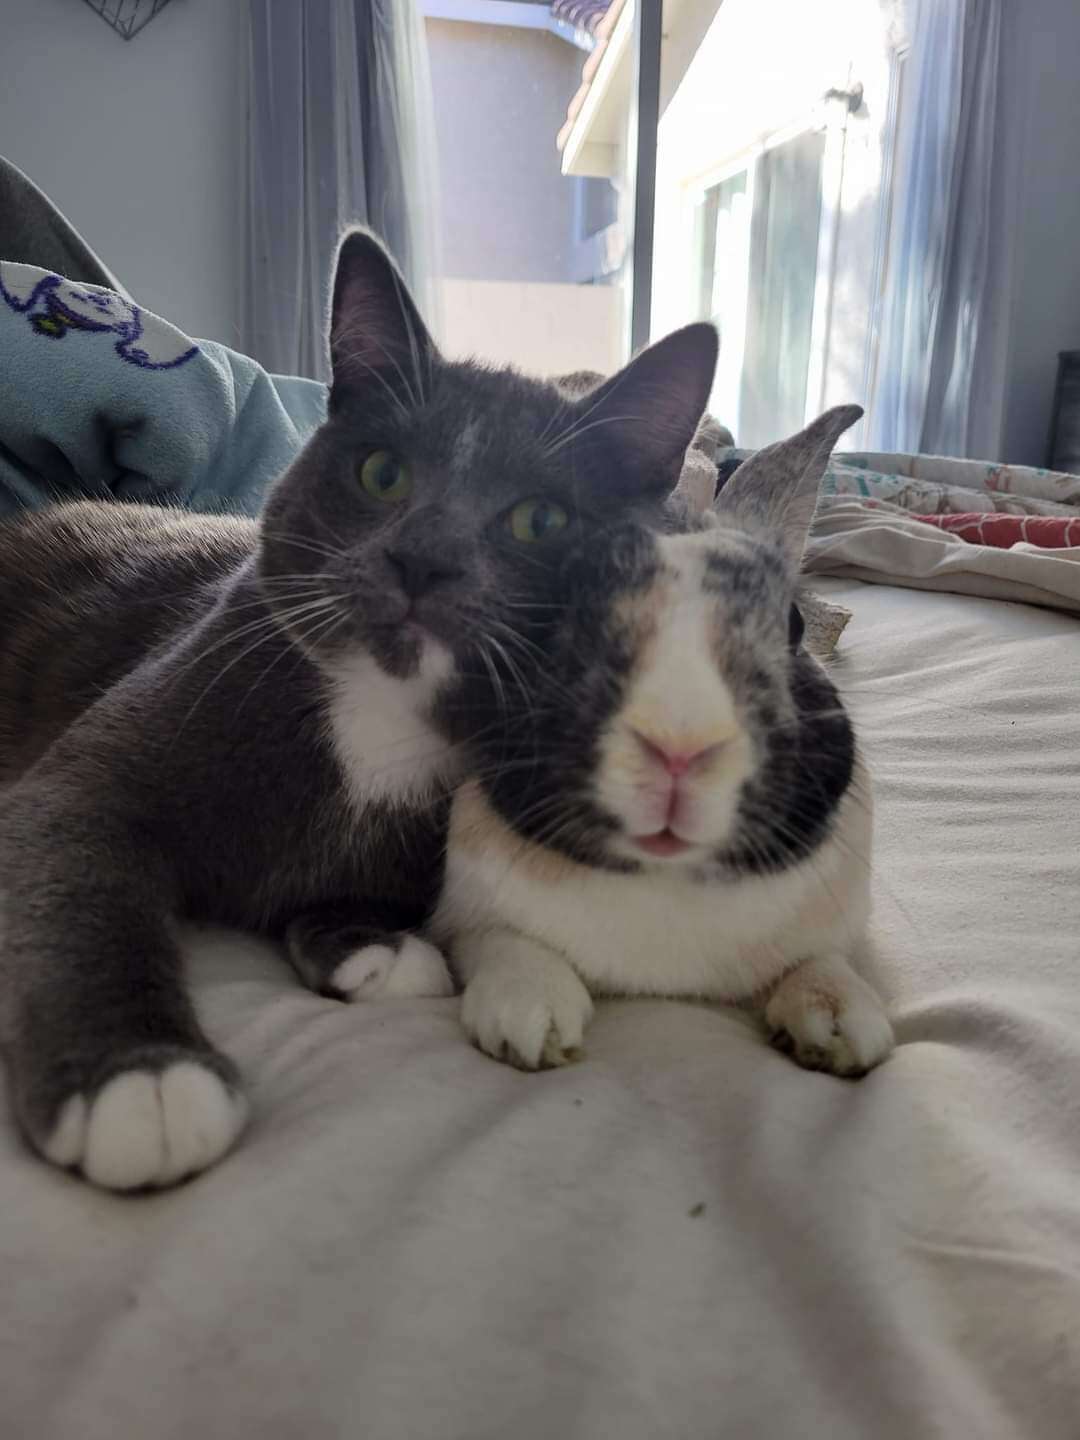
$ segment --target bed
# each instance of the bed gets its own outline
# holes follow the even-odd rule
[[[913,515],[1070,519],[1080,514],[1080,479],[851,456],[832,470],[808,561],[818,593],[852,615],[830,665],[856,717],[877,788],[876,975],[895,1012],[899,1047],[884,1066],[856,1084],[803,1072],[767,1046],[750,1016],[720,1007],[655,1001],[602,1003],[581,1064],[531,1077],[491,1062],[465,1044],[453,999],[347,1007],[303,991],[275,951],[242,934],[189,932],[185,952],[207,1029],[243,1066],[255,1112],[242,1146],[218,1168],[174,1192],[128,1199],[98,1192],[28,1156],[0,1103],[0,1435],[5,1440],[338,1440],[732,1437],[875,1440],[1077,1440],[1080,1417],[1080,548],[972,544]],[[321,394],[262,374],[249,359],[183,336],[130,302],[112,302],[109,325],[79,323],[87,291],[42,271],[4,265],[0,328],[7,356],[0,508],[44,502],[71,480],[95,493],[257,510],[263,487],[319,418]],[[161,348],[154,366],[128,364],[136,334]],[[41,473],[40,455],[67,457],[64,473]],[[62,344],[39,335],[60,315]]]
[[[189,963],[208,1029],[243,1065],[255,1104],[251,1133],[222,1167],[174,1193],[125,1200],[99,1193],[30,1159],[4,1119],[0,1140],[0,1431],[12,1440],[223,1437],[616,1436],[981,1437],[1075,1438],[1080,1428],[1080,625],[1073,614],[1027,605],[826,577],[820,592],[853,612],[834,666],[858,720],[877,786],[876,923],[879,974],[894,1004],[900,1047],[882,1068],[856,1084],[802,1072],[767,1047],[746,1015],[675,1001],[603,1003],[581,1064],[531,1077],[488,1061],[464,1043],[452,999],[347,1008],[301,991],[279,956],[249,937],[205,932],[188,937]]]

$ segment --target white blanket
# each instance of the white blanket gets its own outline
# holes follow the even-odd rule
[[[452,1000],[348,1008],[302,992],[277,956],[243,937],[193,939],[191,961],[207,1026],[244,1068],[254,1101],[254,1124],[239,1150],[217,1170],[175,1193],[129,1200],[101,1194],[30,1159],[6,1124],[0,1133],[0,1434],[7,1440],[338,1440],[726,1437],[872,1440],[1077,1440],[1080,1415],[1080,625],[1072,615],[986,600],[824,580],[822,592],[854,610],[836,666],[858,718],[878,790],[877,911],[881,972],[895,1005],[900,1047],[884,1067],[856,1084],[802,1072],[766,1046],[749,1018],[700,1004],[602,1003],[583,1063],[532,1077],[490,1062],[464,1044]]]

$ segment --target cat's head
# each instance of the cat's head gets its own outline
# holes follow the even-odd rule
[[[327,420],[273,491],[263,514],[259,576],[280,618],[318,663],[333,674],[363,654],[393,677],[445,676],[513,644],[523,607],[547,604],[563,555],[621,516],[659,518],[707,400],[716,359],[716,333],[707,325],[691,325],[640,355],[623,370],[583,396],[509,370],[444,359],[430,336],[393,262],[372,235],[358,230],[347,236],[338,253],[330,327],[332,375]]]
[[[782,868],[809,853],[826,833],[834,808],[850,783],[854,750],[850,723],[828,678],[803,648],[795,585],[823,471],[835,441],[862,413],[852,406],[831,411],[796,436],[751,456],[736,472],[708,513],[676,535],[628,522],[566,561],[559,604],[537,614],[512,667],[473,671],[441,702],[445,720],[471,748],[472,769],[494,809],[519,833],[590,865],[619,869],[681,867],[739,873]]]

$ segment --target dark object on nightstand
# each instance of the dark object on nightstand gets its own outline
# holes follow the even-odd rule
[[[1046,463],[1049,469],[1080,475],[1080,351],[1059,352],[1059,362]]]

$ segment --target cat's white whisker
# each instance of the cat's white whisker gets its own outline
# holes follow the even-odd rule
[[[237,627],[231,627],[213,643],[198,651],[176,667],[171,683],[175,684],[183,674],[204,661],[217,651],[229,644],[241,639],[262,629],[276,633],[280,627],[279,617],[271,613],[263,613],[255,619]],[[262,608],[264,612],[269,609],[263,601]],[[315,600],[303,602],[307,605]]]
[[[351,356],[346,352],[342,357],[343,363],[368,374],[370,378],[378,384],[389,398],[392,404],[402,417],[407,419],[409,412],[407,407],[381,372],[369,363],[361,359],[358,352]]]
[[[225,665],[218,672],[199,694],[185,715],[177,731],[180,735],[207,695],[233,668],[261,646],[276,638],[281,641],[280,624],[274,621],[265,634],[260,635],[255,641],[244,648]],[[308,617],[313,610],[323,611],[337,605],[333,596],[307,602],[286,613],[285,622],[290,622],[302,616]],[[234,634],[227,637],[227,641],[235,641],[238,637]]]
[[[408,340],[416,385],[416,395],[409,386],[410,396],[414,409],[418,409],[420,405],[425,399],[423,380],[420,370],[420,353],[411,313],[411,303],[405,295],[399,277],[395,274],[393,278],[394,288],[403,324]]]
[[[557,441],[547,447],[544,453],[546,458],[550,458],[554,456],[567,446],[577,441],[585,434],[595,429],[613,424],[640,421],[641,417],[633,414],[625,414],[603,417],[578,426],[567,433],[559,437]]]
[[[298,638],[303,646],[307,646],[317,639],[325,641],[333,632],[336,627],[346,622],[350,615],[336,604],[328,617],[319,612],[310,625],[299,627]],[[259,675],[249,688],[237,709],[237,715],[241,712],[249,699],[261,688],[267,677],[284,658],[292,658],[295,665],[305,658],[304,651],[290,646],[283,646],[280,652]]]

